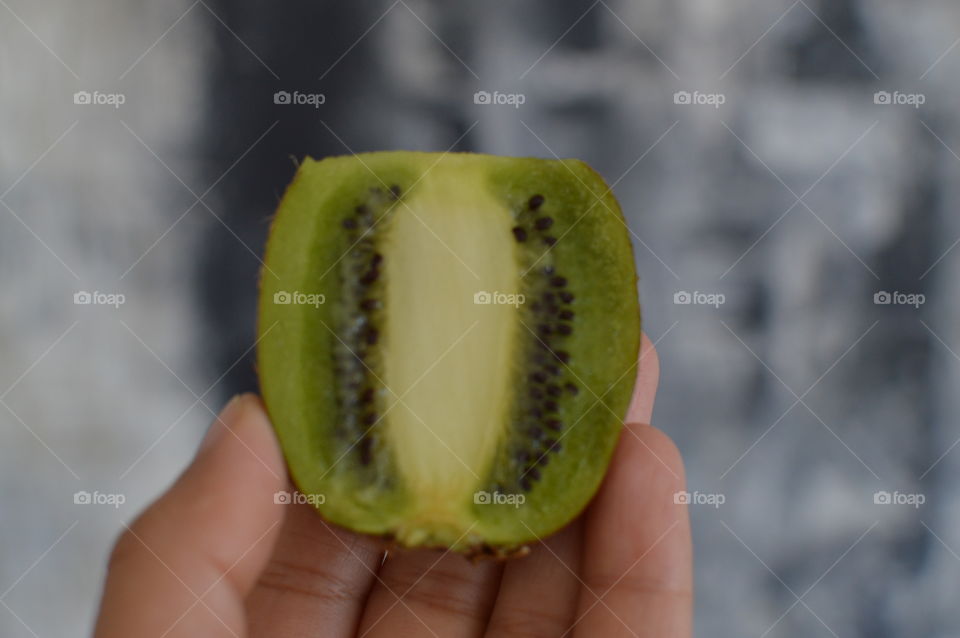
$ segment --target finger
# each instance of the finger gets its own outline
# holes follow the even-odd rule
[[[582,518],[533,549],[531,556],[506,566],[496,603],[487,632],[487,636],[550,636],[561,635],[569,629],[576,618],[577,602],[581,583],[579,574],[583,529]],[[628,419],[649,421],[659,374],[659,368],[654,346],[644,333],[642,338],[634,393],[628,413]]]
[[[250,636],[283,636],[287,638],[317,636],[319,627],[323,636],[353,636],[356,632],[366,599],[384,554],[376,539],[360,536],[326,523],[310,505],[287,505],[288,513],[273,555],[247,602]]]
[[[651,423],[654,401],[659,378],[659,360],[654,345],[644,332],[642,336],[639,356],[637,377],[633,396],[626,420],[627,423]]]
[[[472,563],[461,555],[424,550],[400,552],[384,564],[369,599],[360,628],[361,635],[376,638],[382,636],[412,638],[423,636],[482,636],[495,598],[502,568],[500,564],[492,562]]]
[[[167,492],[122,533],[112,554],[95,635],[99,638],[139,636],[237,636],[244,632],[243,597],[249,592],[269,556],[283,516],[282,507],[274,504],[273,494],[284,485],[284,462],[259,398],[250,394],[234,398],[210,429],[193,463]]]
[[[576,636],[595,636],[684,637],[690,635],[692,620],[692,552],[686,507],[674,503],[674,494],[684,489],[684,472],[680,452],[666,435],[649,425],[631,423],[626,426],[604,484],[587,513],[582,576],[585,584],[581,591]],[[639,416],[649,416],[656,387],[655,356],[651,347],[640,366],[649,372],[642,373],[634,405]]]
[[[580,584],[578,576],[582,538],[582,520],[578,520],[534,547],[528,556],[508,562],[505,566],[500,588],[486,633],[489,638],[533,638],[561,636],[569,629],[575,618]]]

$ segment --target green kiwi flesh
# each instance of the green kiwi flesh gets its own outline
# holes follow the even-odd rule
[[[303,161],[281,202],[267,244],[259,302],[258,368],[263,396],[295,483],[327,520],[356,531],[387,537],[404,546],[435,546],[466,552],[506,555],[563,527],[587,505],[605,475],[631,395],[641,335],[633,253],[620,208],[601,177],[582,161],[514,158],[462,153],[381,152]]]

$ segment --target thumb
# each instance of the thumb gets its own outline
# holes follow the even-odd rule
[[[95,636],[101,638],[140,636],[236,636],[244,634],[244,599],[270,556],[285,508],[274,503],[274,494],[287,484],[282,456],[260,400],[254,395],[241,395],[231,400],[211,427],[195,459],[175,484],[123,532],[112,553]]]

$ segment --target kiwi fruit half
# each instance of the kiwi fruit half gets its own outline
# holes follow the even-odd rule
[[[262,392],[297,487],[327,520],[359,532],[387,537],[404,546],[436,546],[464,552],[506,555],[561,528],[584,508],[600,484],[617,441],[633,387],[640,334],[634,259],[620,208],[600,176],[582,161],[515,158],[462,153],[381,152],[303,161],[281,201],[268,241],[259,302],[258,367]]]

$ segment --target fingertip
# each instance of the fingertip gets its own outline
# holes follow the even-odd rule
[[[654,345],[645,333],[642,333],[637,376],[633,395],[626,419],[627,422],[650,423],[652,419],[652,413],[659,379],[660,367],[659,359]]]
[[[197,457],[186,473],[201,471],[210,466],[213,458],[228,457],[223,463],[250,466],[254,475],[264,475],[261,480],[273,486],[274,490],[282,489],[287,482],[284,458],[275,433],[260,397],[252,393],[244,393],[233,397],[211,424],[198,450]]]

